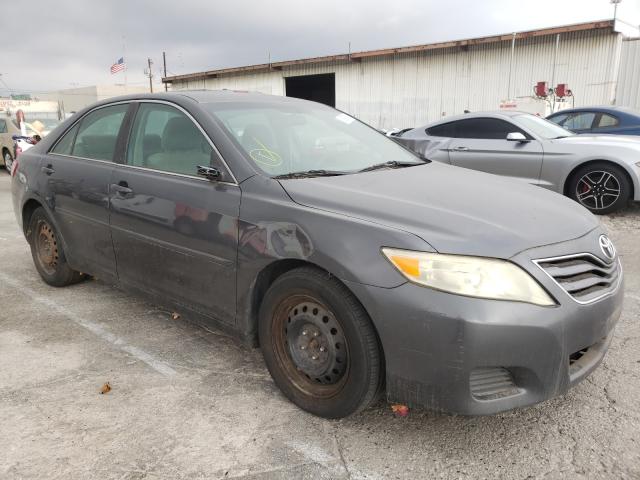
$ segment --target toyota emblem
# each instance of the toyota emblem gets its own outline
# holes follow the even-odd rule
[[[599,238],[599,244],[602,251],[605,257],[610,260],[614,259],[616,252],[616,250],[611,240],[605,235],[601,235]]]

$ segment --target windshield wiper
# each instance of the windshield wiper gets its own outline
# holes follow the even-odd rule
[[[271,178],[278,179],[287,179],[306,178],[326,176],[335,176],[344,175],[349,172],[335,171],[320,169],[310,170],[305,171],[291,172],[284,174],[278,175]]]
[[[420,165],[423,165],[423,163],[415,162],[406,162],[390,161],[372,165],[368,167],[362,169],[357,172],[364,172],[382,169],[387,168],[401,168]],[[429,162],[425,159],[424,163]]]

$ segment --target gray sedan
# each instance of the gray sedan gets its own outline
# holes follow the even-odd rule
[[[396,140],[430,159],[463,167],[506,176],[544,187],[573,198],[594,213],[603,214],[621,209],[630,200],[640,200],[640,137],[607,135],[595,136],[577,135],[559,126],[536,116],[519,112],[485,112],[447,118],[434,123],[407,131]]]
[[[89,274],[229,332],[251,345],[260,345],[267,366],[276,384],[291,401],[315,415],[336,418],[359,412],[385,392],[390,401],[468,414],[487,414],[536,403],[562,393],[588,376],[603,359],[620,314],[623,296],[623,274],[616,251],[596,218],[579,205],[554,193],[494,176],[424,160],[350,116],[314,102],[245,93],[199,91],[114,98],[86,108],[16,160],[12,172],[13,205],[41,278],[56,288],[79,282]]]

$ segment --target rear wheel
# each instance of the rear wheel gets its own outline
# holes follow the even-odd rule
[[[317,269],[306,267],[290,271],[277,279],[266,294],[260,310],[259,329],[261,348],[268,368],[276,384],[291,401],[308,412],[326,418],[341,418],[360,411],[372,403],[382,391],[384,375],[383,358],[377,335],[367,314],[354,296],[336,279]]]
[[[13,161],[13,158],[8,150],[4,150],[3,157],[4,163],[7,173],[11,174],[11,169]]]
[[[580,168],[571,178],[569,186],[569,194],[572,198],[595,214],[607,214],[623,208],[628,202],[631,190],[631,186],[626,174],[620,167],[606,162],[596,162]]]
[[[58,233],[42,207],[38,207],[33,213],[29,225],[29,241],[32,255],[35,266],[43,280],[48,284],[53,286],[60,287],[76,283],[82,279],[82,274],[72,269],[68,264],[65,257]]]

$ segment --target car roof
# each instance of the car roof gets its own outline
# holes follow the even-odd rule
[[[133,94],[108,98],[91,106],[101,105],[125,101],[138,100],[183,100],[186,98],[198,103],[202,104],[224,102],[242,102],[253,103],[257,102],[280,103],[297,103],[301,102],[308,103],[308,101],[291,97],[287,97],[275,95],[264,94],[257,92],[242,91],[222,89],[223,90],[210,90],[202,89],[200,90],[179,90],[167,92]]]
[[[581,112],[592,112],[617,113],[615,112],[636,116],[640,116],[640,111],[634,109],[626,106],[610,105],[608,106],[605,105],[601,106],[592,106],[575,108],[565,109],[559,111],[549,115],[549,117],[563,114],[567,114]]]
[[[489,111],[471,112],[459,115],[443,117],[442,119],[435,121],[418,128],[423,129],[464,119],[483,118],[497,118],[504,119],[514,117],[519,115],[528,114],[528,112],[508,110],[509,111],[495,110],[493,111]]]

